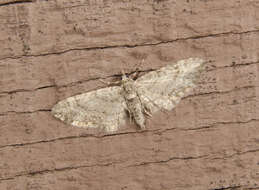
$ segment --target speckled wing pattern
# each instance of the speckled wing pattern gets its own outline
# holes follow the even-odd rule
[[[175,64],[170,64],[155,71],[150,72],[144,75],[136,80],[136,88],[140,97],[142,104],[152,113],[162,109],[168,110],[172,110],[179,102],[190,90],[194,88],[201,71],[203,70],[203,66],[204,60],[197,58],[190,58],[183,60],[179,61]]]
[[[203,68],[203,60],[196,58],[191,58],[189,59],[179,61],[175,64],[170,64],[155,71],[150,72],[142,76],[135,81],[132,80],[123,75],[121,86],[109,87],[81,94],[76,96],[70,97],[57,103],[52,109],[52,114],[57,118],[68,124],[78,127],[89,128],[101,128],[108,132],[112,132],[118,130],[118,127],[125,124],[127,117],[134,115],[134,122],[142,128],[145,128],[145,112],[151,114],[162,109],[167,110],[173,109],[179,102],[195,85]],[[131,88],[128,92],[126,86]],[[140,125],[140,118],[143,123]]]
[[[87,128],[95,128],[99,127],[109,132],[115,131],[119,128],[117,127],[124,124],[127,116],[125,100],[121,94],[122,88],[118,86],[114,86],[116,87],[111,87],[99,89],[95,91],[92,91],[71,97],[68,98],[57,103],[52,109],[52,114],[64,122],[73,126]]]

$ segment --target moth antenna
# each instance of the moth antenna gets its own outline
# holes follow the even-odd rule
[[[125,76],[125,72],[124,69],[121,69],[121,73],[124,77]]]
[[[145,59],[143,59],[138,63],[136,65],[136,70],[139,71],[141,66],[142,66],[145,61]]]
[[[124,70],[122,66],[120,66],[121,68],[121,76],[122,74],[121,78],[123,79],[127,78],[127,77]],[[123,62],[124,64],[124,61],[122,61]],[[127,63],[125,63],[125,64],[126,64]]]
[[[111,81],[113,82],[106,81],[107,78],[107,81],[109,77],[110,78],[109,76],[105,76],[105,74],[101,72],[94,71],[93,69],[89,70],[91,69],[88,69],[88,72],[91,77],[95,77],[97,80],[106,85],[110,86],[114,85],[118,85],[122,82],[120,80],[118,81]],[[95,76],[91,75],[93,74],[97,75]]]
[[[134,72],[135,73],[133,73],[130,75],[133,80],[135,80],[139,77],[140,67],[145,60],[143,58],[142,61],[136,64],[135,65],[134,67],[136,68]]]

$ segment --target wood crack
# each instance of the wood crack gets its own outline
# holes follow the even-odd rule
[[[41,170],[28,172],[29,173],[22,173],[12,176],[13,177],[0,178],[0,181],[13,180],[18,177],[30,176],[41,175],[48,173],[52,173],[65,171],[69,171],[83,168],[92,167],[101,167],[115,165],[120,163],[122,162],[108,162],[110,163],[100,164],[89,165],[69,166],[60,168],[50,169]],[[178,157],[171,157],[167,159],[163,160],[154,161],[146,162],[142,162],[138,164],[130,165],[126,166],[126,168],[133,167],[145,166],[155,164],[163,164],[167,163],[171,161],[178,160],[183,160],[181,161],[190,160],[201,159],[205,158],[205,159],[209,156],[207,155],[202,155],[198,156],[194,156]],[[257,150],[251,150],[239,153],[239,155],[248,153],[255,152],[259,151],[259,149],[255,149]],[[224,188],[227,189],[233,187],[231,186],[227,187],[223,187],[224,190]],[[217,189],[211,189],[214,190],[220,190],[221,188]],[[229,158],[228,156],[225,158]]]
[[[129,167],[133,167],[144,166],[152,164],[160,164],[167,163],[174,160],[191,160],[204,158],[208,156],[209,155],[203,155],[201,156],[195,156],[179,157],[171,157],[165,160],[153,161],[148,162],[144,162],[137,164],[126,166]]]
[[[119,74],[114,74],[104,77],[97,77],[83,80],[77,81],[62,85],[57,86],[59,85],[54,84],[42,86],[39,87],[34,89],[18,89],[10,91],[4,91],[0,92],[0,95],[8,95],[17,93],[22,92],[33,92],[35,91],[44,89],[49,88],[55,88],[59,89],[60,88],[76,86],[76,85],[81,84],[87,82],[101,80],[105,80],[105,79],[121,77],[123,75]],[[144,73],[152,71],[154,71],[154,69],[146,69],[148,70],[137,71],[140,73]],[[130,75],[136,72],[134,70],[133,72],[127,73],[124,74],[129,75]]]
[[[253,150],[249,150],[242,152],[237,152],[233,154],[227,156],[221,157],[216,157],[212,158],[212,160],[223,159],[231,158],[237,155],[241,155],[250,153],[254,153],[259,151],[259,149],[255,149]]]
[[[88,165],[73,166],[61,167],[63,168],[48,169],[36,171],[32,171],[32,172],[18,174],[11,177],[1,178],[0,177],[0,181],[13,180],[18,177],[30,176],[41,175],[48,173],[52,173],[65,171],[69,171],[83,168],[92,167],[101,167],[115,165],[120,163],[122,162],[111,162],[109,163],[102,164]],[[132,165],[126,167],[136,166],[139,166],[151,164],[159,164],[168,162],[174,160],[189,160],[202,158],[206,156],[206,155],[202,156],[199,156],[195,157],[191,156],[185,157],[172,157],[166,160],[163,160],[151,162],[144,162],[137,165]]]
[[[174,130],[184,131],[193,130],[200,130],[205,128],[209,128],[206,126],[204,127],[189,129],[182,129],[172,128],[162,129],[148,130],[134,131],[130,131],[118,133],[110,134],[99,135],[87,134],[83,134],[79,135],[62,137],[51,139],[38,141],[23,143],[9,144],[1,146],[0,145],[0,149],[4,148],[28,146],[31,145],[43,143],[49,143],[57,141],[67,140],[71,139],[84,138],[104,138],[114,136],[129,135],[133,134],[150,133],[163,133]],[[246,123],[255,122],[259,121],[259,119],[252,119],[247,121],[241,122],[242,121],[234,122],[219,122],[218,124],[224,124],[226,125],[229,124],[241,124]],[[218,123],[215,123],[211,126],[215,126]]]
[[[255,65],[259,63],[259,61],[253,61],[255,62],[250,62],[239,64],[234,64],[225,66],[217,67],[211,69],[205,70],[208,71],[212,71],[221,69],[230,68],[234,68],[246,66],[252,65],[256,64]],[[216,62],[214,60],[210,60],[209,62]]]
[[[239,185],[232,185],[234,186],[229,186],[218,188],[208,189],[211,190],[226,190],[231,189],[229,190],[234,190],[238,188],[241,188],[243,186]]]
[[[31,89],[18,89],[10,91],[4,91],[0,92],[0,95],[8,95],[21,92],[32,92],[43,89],[48,88],[62,88],[71,87],[87,82],[94,81],[102,79],[103,80],[111,78],[116,78],[121,76],[121,74],[115,74],[104,77],[97,77],[83,80],[72,82],[67,84],[61,85],[52,84],[38,87],[39,88]],[[209,71],[226,68],[231,67],[236,67],[240,66],[240,67],[249,65],[258,64],[259,62],[259,61],[255,61],[257,62],[250,62],[242,64],[239,64],[232,66],[216,67],[218,68],[207,70]],[[145,70],[141,70],[137,72],[144,73],[156,70],[154,69],[149,69]],[[216,91],[214,92],[212,92],[200,94],[198,95],[204,95],[212,93],[216,93]],[[125,74],[129,75],[135,73],[135,71]],[[247,88],[256,87],[254,86],[250,86]],[[195,95],[191,95],[189,96],[186,97],[195,96],[197,95]],[[217,93],[223,93],[218,91]],[[243,86],[242,88],[244,88]],[[238,89],[237,87],[236,89]]]
[[[0,146],[0,149],[8,147],[18,147],[31,145],[43,143],[48,143],[58,141],[71,139],[84,138],[102,138],[114,136],[128,135],[131,134],[137,134],[150,132],[154,132],[160,130],[158,129],[156,130],[151,130],[133,131],[123,132],[119,133],[109,134],[99,135],[87,134],[83,134],[76,136],[69,136],[56,138],[47,140],[35,141],[36,142],[20,143],[12,144]]]
[[[24,57],[36,57],[54,55],[59,55],[70,52],[75,51],[82,51],[82,50],[86,51],[99,50],[107,49],[126,48],[146,47],[149,46],[155,46],[163,44],[167,44],[176,42],[180,41],[193,40],[205,38],[217,37],[225,35],[240,35],[250,33],[255,33],[259,32],[258,28],[254,30],[244,31],[239,32],[231,31],[219,33],[202,35],[193,36],[182,38],[172,39],[174,40],[161,41],[153,43],[132,44],[115,45],[109,46],[98,46],[94,47],[78,48],[74,48],[63,50],[64,51],[51,52],[40,54],[34,54],[36,55],[31,54],[21,55],[19,56],[5,57],[1,59],[0,60],[0,61],[8,59],[18,59]]]
[[[190,128],[180,129],[184,131],[200,130],[204,129],[213,128],[218,125],[222,125],[237,124],[247,124],[247,123],[259,121],[259,119],[249,119],[251,120],[243,121],[227,122],[219,122],[213,123],[209,125],[202,126],[198,128]]]
[[[0,116],[5,116],[11,114],[30,114],[38,112],[49,112],[52,110],[48,109],[38,109],[40,110],[30,111],[19,112],[15,111],[10,111],[2,113],[0,113]]]
[[[218,188],[212,188],[208,190],[244,190],[242,189],[249,190],[254,190],[259,189],[259,188],[258,186],[252,187],[247,186],[249,185],[229,185],[231,186],[227,186],[223,187],[225,186]]]
[[[66,171],[74,170],[82,168],[93,167],[100,167],[109,166],[115,164],[115,162],[113,163],[99,164],[91,165],[87,165],[71,166],[63,167],[61,168],[49,169],[34,171],[31,172],[18,174],[11,177],[1,178],[0,179],[0,183],[1,181],[14,180],[16,178],[21,177],[28,176],[26,177],[30,176],[41,175],[49,173],[59,172]]]
[[[32,3],[36,1],[34,0],[1,0],[0,4],[0,8],[2,6],[6,6],[16,4],[17,4]]]
[[[182,98],[183,99],[184,99],[200,96],[206,96],[216,94],[227,94],[231,92],[235,92],[241,90],[248,89],[246,90],[252,89],[257,87],[259,86],[248,85],[250,86],[238,87],[230,90],[224,91],[216,91],[203,93],[193,94],[187,96]]]

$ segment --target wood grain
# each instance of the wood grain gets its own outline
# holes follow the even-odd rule
[[[142,190],[172,189],[181,190],[232,189],[236,190],[259,189],[259,54],[259,0],[240,1],[236,0],[210,1],[150,0],[140,1],[136,0],[128,1],[38,0],[33,2],[3,1],[5,5],[0,6],[0,105],[0,189],[15,190],[57,189],[74,190],[83,189]],[[138,131],[134,125],[129,125],[115,134],[109,135],[90,130],[70,127],[52,117],[49,111],[55,103],[67,97],[105,87],[98,79],[117,81],[122,70],[128,73],[134,72],[137,68],[143,73],[189,57],[201,57],[207,61],[206,69],[197,88],[185,98],[173,111],[158,114],[147,120],[147,131]]]

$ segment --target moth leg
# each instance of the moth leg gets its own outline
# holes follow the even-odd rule
[[[143,106],[142,105],[144,113],[148,116],[151,117],[152,115],[150,109],[151,108],[149,108],[145,105],[142,104]]]
[[[137,79],[139,76],[139,68],[137,68],[135,72],[130,75],[133,80]]]
[[[137,68],[134,70],[136,71],[131,74],[130,73],[130,77],[134,80],[136,80],[139,76],[141,65],[143,64],[144,60],[143,58],[142,61],[136,64],[135,64],[134,68]]]
[[[148,104],[144,104],[141,100],[139,94],[137,94],[138,97],[141,104],[142,110],[145,115],[146,113],[146,115],[151,117],[152,116],[151,111],[151,109],[146,105]]]

